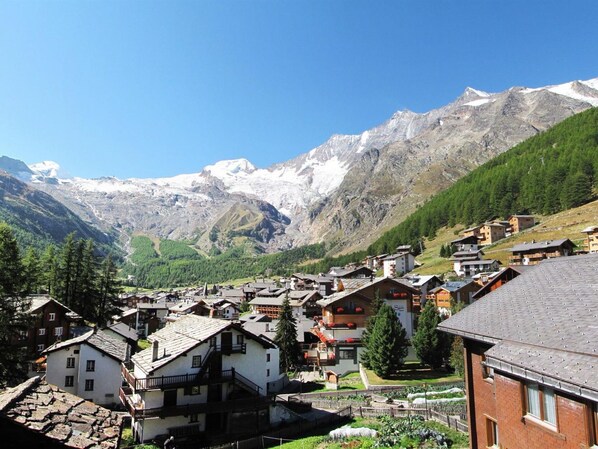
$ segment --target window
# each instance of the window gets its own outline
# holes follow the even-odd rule
[[[185,387],[184,392],[185,395],[191,395],[191,396],[200,394],[201,393],[200,388],[200,386],[192,386],[188,387]]]
[[[44,344],[38,344],[37,347],[37,351],[39,352],[43,351],[45,347]]]
[[[271,355],[272,354],[268,353],[266,355],[266,362],[270,362],[271,360]]]
[[[49,317],[48,320],[51,321],[55,321],[56,317],[56,314],[54,313],[49,313]]]
[[[198,414],[196,413],[194,414],[190,414],[189,417],[189,423],[197,423],[199,420]]]
[[[74,368],[75,366],[75,359],[74,357],[70,357],[68,358],[67,359],[66,368]]]
[[[85,381],[85,391],[93,391],[94,389],[94,380],[92,379],[88,379],[86,380]]]
[[[270,375],[270,369],[267,369],[267,370],[266,374],[268,378]]]
[[[498,427],[497,423],[493,420],[488,418],[486,420],[487,442],[487,446],[491,448],[496,448],[500,447]]]
[[[65,376],[65,387],[73,387],[74,383],[74,376]]]
[[[56,327],[54,330],[54,335],[57,336],[62,336],[63,332],[63,328],[61,327]]]
[[[549,388],[531,382],[526,384],[526,410],[527,414],[546,422],[556,427],[556,401],[553,389]]]
[[[350,359],[352,360],[356,359],[356,349],[352,347],[340,347],[339,350],[339,359]]]
[[[237,345],[243,345],[244,343],[244,335],[237,335]]]
[[[590,416],[590,437],[589,446],[598,446],[598,403],[592,403],[588,405]]]
[[[211,337],[209,341],[210,343],[210,347],[216,347],[217,345],[217,339],[216,337],[212,337],[212,339]]]
[[[39,328],[38,331],[38,335],[41,336],[45,335],[46,331],[46,329],[44,328]]]
[[[91,372],[95,371],[95,360],[87,360],[86,365],[86,370],[87,372]]]
[[[194,355],[192,358],[192,368],[197,368],[201,367],[201,355]]]

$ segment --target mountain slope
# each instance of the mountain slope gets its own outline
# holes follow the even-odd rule
[[[227,224],[226,233],[240,233],[253,240],[265,251],[274,251],[320,241],[334,242],[335,253],[372,242],[382,229],[387,229],[399,222],[431,195],[445,188],[473,169],[527,138],[549,128],[567,117],[598,104],[598,79],[535,89],[513,88],[501,93],[492,94],[469,88],[450,105],[421,114],[409,111],[396,112],[388,121],[359,135],[335,135],[322,145],[289,161],[260,170],[246,160],[222,161],[204,168],[201,172],[169,178],[120,180],[113,178],[91,180],[79,178],[62,179],[56,166],[47,163],[30,178],[33,183],[62,201],[81,216],[106,229],[115,228],[129,233],[133,231],[154,235],[160,238],[192,240],[206,253],[215,245],[226,246],[226,239],[209,239],[218,233],[223,219]],[[262,216],[248,221],[256,226],[247,230],[247,221],[234,219],[242,209],[255,211],[257,207]]]
[[[60,244],[69,233],[76,232],[78,237],[92,239],[101,247],[106,248],[114,243],[114,238],[109,235],[98,230],[86,223],[62,204],[49,195],[32,187],[10,175],[5,171],[0,170],[0,220],[5,221],[12,227],[21,245],[26,246],[30,245],[41,248],[50,243]],[[24,173],[21,166],[16,165],[18,173]]]

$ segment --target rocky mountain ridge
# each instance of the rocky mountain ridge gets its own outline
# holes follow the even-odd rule
[[[207,251],[213,246],[228,246],[235,236],[242,235],[255,241],[268,252],[324,240],[336,242],[336,250],[340,251],[366,243],[380,234],[381,230],[397,223],[432,194],[444,188],[474,168],[525,139],[576,113],[598,104],[598,78],[535,89],[516,87],[500,93],[492,94],[469,88],[453,102],[443,107],[421,114],[408,111],[397,112],[388,121],[359,135],[335,135],[323,144],[291,160],[263,169],[256,168],[247,160],[222,161],[204,168],[201,172],[168,178],[119,180],[115,178],[86,179],[61,177],[59,167],[51,163],[29,167],[34,174],[23,174],[32,185],[51,194],[83,218],[105,229],[118,229],[125,235],[133,231],[151,234],[163,238],[191,240]]]

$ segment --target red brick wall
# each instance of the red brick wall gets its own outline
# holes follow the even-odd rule
[[[587,406],[583,401],[556,391],[557,411],[557,427],[556,431],[531,419],[525,419],[524,381],[498,372],[495,373],[493,383],[483,379],[481,360],[483,351],[488,347],[468,341],[466,345],[466,360],[471,359],[471,366],[468,371],[471,375],[471,379],[467,379],[468,388],[473,390],[473,401],[475,412],[475,427],[477,431],[470,435],[476,441],[470,441],[470,448],[487,448],[487,419],[492,417],[498,424],[501,449],[580,449],[587,448],[590,439]]]

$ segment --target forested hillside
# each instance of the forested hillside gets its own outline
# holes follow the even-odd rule
[[[405,243],[418,244],[422,237],[432,238],[437,230],[444,226],[453,226],[458,223],[465,225],[477,224],[489,219],[500,217],[504,218],[514,213],[551,214],[583,204],[597,197],[595,190],[598,177],[598,108],[593,108],[569,118],[547,131],[525,141],[476,169],[449,188],[432,198],[400,224],[387,232],[367,249],[369,254],[378,254],[393,251],[397,245]]]
[[[159,255],[153,243],[147,236],[135,236],[132,242],[133,253],[131,257],[131,262],[125,265],[122,274],[126,277],[130,275],[135,277],[134,284],[140,287],[152,288],[181,286],[207,282],[212,284],[234,279],[245,278],[264,275],[288,275],[300,262],[323,257],[325,253],[325,247],[321,244],[316,244],[274,254],[255,256],[244,247],[237,247],[217,256],[209,258],[202,257],[191,248],[179,242],[161,241],[159,245]]]

